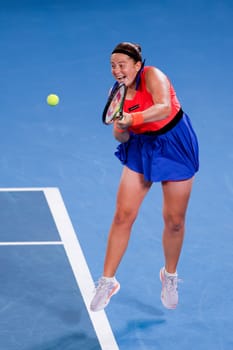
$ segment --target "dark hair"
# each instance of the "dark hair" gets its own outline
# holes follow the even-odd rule
[[[135,60],[135,62],[141,61],[142,63],[141,46],[138,44],[127,42],[122,42],[117,45],[112,52],[112,54],[116,53],[120,53],[128,55],[130,57]]]

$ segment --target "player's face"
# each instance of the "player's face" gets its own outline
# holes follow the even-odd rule
[[[115,53],[111,55],[111,71],[114,77],[119,83],[123,83],[128,87],[134,88],[135,84],[135,79],[137,74],[141,67],[141,62],[134,63],[136,62],[133,59],[126,55],[121,53]]]

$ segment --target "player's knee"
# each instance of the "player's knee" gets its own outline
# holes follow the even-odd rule
[[[134,222],[136,218],[137,214],[135,213],[131,210],[128,210],[122,208],[117,210],[114,216],[114,220],[115,224],[120,225],[132,225]]]
[[[164,220],[166,228],[173,234],[177,234],[181,232],[183,232],[184,228],[184,218],[181,216],[173,215],[169,215],[164,217]]]
[[[179,222],[174,222],[172,223],[170,228],[172,232],[177,233],[181,232],[183,229],[184,226],[181,222],[177,223]]]

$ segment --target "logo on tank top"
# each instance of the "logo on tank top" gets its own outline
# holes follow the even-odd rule
[[[128,108],[129,113],[130,112],[135,110],[139,108],[141,106],[138,104],[135,105]]]

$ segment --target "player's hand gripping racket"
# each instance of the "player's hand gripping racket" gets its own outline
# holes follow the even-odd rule
[[[122,83],[120,83],[112,92],[109,97],[103,112],[102,119],[104,124],[108,125],[112,123],[117,119],[121,119],[123,116],[123,106],[126,94],[127,87]]]

